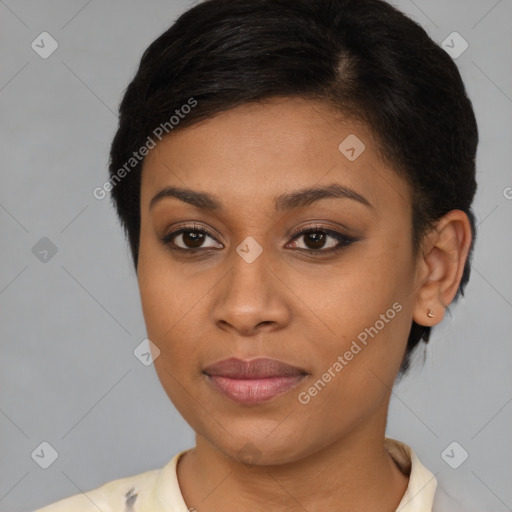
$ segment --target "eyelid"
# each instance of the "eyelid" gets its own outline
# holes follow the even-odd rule
[[[314,220],[302,224],[295,228],[288,236],[293,238],[297,235],[305,232],[309,232],[316,229],[316,230],[325,232],[329,233],[340,234],[348,238],[356,239],[358,236],[350,234],[352,230],[345,226],[340,224],[336,224],[336,226],[329,226],[320,224],[325,221]]]

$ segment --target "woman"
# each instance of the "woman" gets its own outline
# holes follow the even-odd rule
[[[95,194],[111,193],[131,246],[154,365],[167,395],[196,433],[196,447],[177,454],[164,468],[109,482],[94,490],[59,501],[40,511],[145,511],[293,510],[452,511],[458,509],[409,446],[384,436],[393,381],[407,371],[411,350],[428,337],[467,284],[475,229],[471,206],[475,191],[475,158],[478,136],[473,110],[456,66],[418,25],[381,0],[208,0],[187,11],[147,49],[121,103],[119,128],[111,147],[110,180]]]

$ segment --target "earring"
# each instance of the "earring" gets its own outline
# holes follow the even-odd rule
[[[432,309],[429,309],[427,315],[427,316],[431,318],[435,316],[434,311],[433,313]]]

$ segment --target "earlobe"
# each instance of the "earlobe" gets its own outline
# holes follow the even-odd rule
[[[440,323],[444,317],[446,308],[438,304],[435,309],[419,305],[418,303],[414,311],[413,318],[416,323],[423,326],[431,327]],[[429,302],[435,302],[434,300]]]
[[[460,210],[452,210],[438,220],[434,228],[425,236],[423,253],[419,262],[419,276],[416,294],[416,302],[413,315],[414,321],[420,325],[431,326],[438,324],[444,318],[445,310],[455,297],[462,277],[472,239],[471,225],[466,214]]]

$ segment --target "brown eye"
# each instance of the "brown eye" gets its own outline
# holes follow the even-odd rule
[[[201,246],[204,240],[206,235],[202,233],[194,232],[190,231],[186,231],[181,234],[183,244],[188,248],[197,248]]]
[[[294,248],[300,249],[313,254],[327,253],[339,250],[346,246],[347,246],[356,241],[353,237],[350,237],[334,231],[316,228],[312,228],[298,233],[294,238],[294,240],[291,245]],[[302,244],[298,242],[302,239],[303,240]]]
[[[203,229],[196,228],[192,229],[186,227],[170,233],[163,237],[162,241],[165,245],[169,245],[171,249],[193,252],[196,250],[208,249],[213,248],[218,249],[223,247],[210,233]],[[210,245],[203,245],[208,242],[208,239],[211,239]]]
[[[310,249],[316,250],[322,248],[326,242],[327,237],[325,233],[321,232],[313,232],[303,235],[305,244]]]

